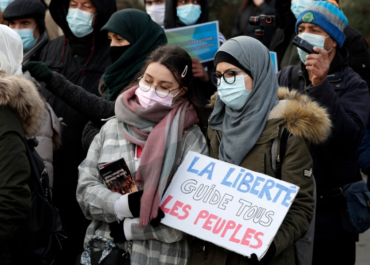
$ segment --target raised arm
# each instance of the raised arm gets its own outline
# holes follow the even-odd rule
[[[61,99],[83,116],[95,123],[99,123],[101,119],[105,119],[114,116],[114,103],[103,98],[95,95],[87,91],[83,88],[72,83],[63,76],[50,70],[44,63],[38,62],[30,62],[23,66],[23,71],[29,71],[32,77],[33,77],[39,82],[46,82],[46,89]]]

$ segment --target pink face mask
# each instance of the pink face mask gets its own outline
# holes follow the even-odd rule
[[[158,96],[155,91],[155,89],[145,85],[140,82],[139,84],[140,88],[139,86],[136,90],[135,93],[138,98],[140,103],[143,108],[147,108],[150,107],[156,103],[158,103],[167,106],[172,106],[173,97],[175,97],[178,93],[176,95],[168,94],[168,96],[163,98]],[[140,87],[141,87],[149,91],[143,91]],[[157,93],[162,93],[158,91]]]

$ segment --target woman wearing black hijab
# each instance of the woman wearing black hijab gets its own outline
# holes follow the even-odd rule
[[[102,97],[97,96],[87,92],[86,90],[70,82],[56,72],[52,72],[46,65],[36,62],[32,62],[23,67],[23,71],[27,70],[39,81],[47,82],[47,89],[56,96],[60,98],[80,114],[87,118],[91,122],[86,126],[91,129],[95,127],[91,124],[102,126],[101,120],[108,118],[114,115],[114,101],[121,91],[132,81],[141,75],[139,71],[144,64],[148,55],[156,48],[167,43],[166,37],[162,28],[150,19],[148,15],[141,11],[134,9],[126,9],[114,13],[102,30],[108,33],[108,37],[112,43],[109,49],[110,56],[113,64],[107,69],[102,78],[99,89]],[[86,134],[83,140],[83,146],[86,151],[99,128],[92,131],[85,128],[84,134]]]

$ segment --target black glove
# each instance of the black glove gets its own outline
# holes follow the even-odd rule
[[[272,260],[275,255],[276,249],[274,242],[273,241],[269,248],[267,252],[261,260],[259,262],[257,256],[254,254],[252,254],[250,259],[248,259],[250,263],[250,264],[255,265],[266,265],[270,264]]]
[[[119,223],[116,221],[108,224],[111,232],[110,235],[115,243],[121,243],[126,241],[126,238],[124,232],[123,226],[123,222]]]
[[[45,64],[41,62],[32,61],[22,66],[22,68],[23,72],[28,71],[30,72],[31,76],[37,80],[38,81],[47,83],[48,82],[51,80],[54,74]]]
[[[130,211],[134,218],[136,218],[140,217],[140,212],[141,198],[143,194],[143,190],[133,193],[130,193],[128,196],[128,202]],[[164,216],[164,212],[159,207],[157,217],[151,220],[150,223],[151,225],[155,227],[158,226],[161,220]]]

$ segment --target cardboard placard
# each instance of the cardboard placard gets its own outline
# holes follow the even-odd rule
[[[277,53],[275,52],[271,52],[270,50],[270,55],[273,65],[274,65],[275,73],[278,73],[278,62]]]
[[[268,249],[288,211],[299,189],[298,186],[265,175],[193,152],[189,152],[177,171],[161,202],[161,208],[166,213],[161,222],[166,225],[215,244],[245,256],[255,253],[260,260]]]

